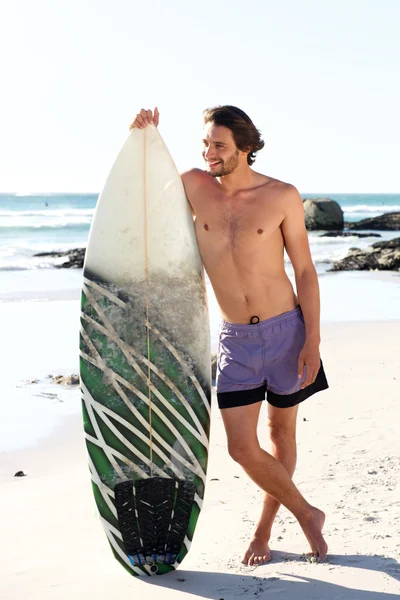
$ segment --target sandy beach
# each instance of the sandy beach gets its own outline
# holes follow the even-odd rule
[[[330,388],[305,402],[300,409],[298,428],[298,466],[294,480],[308,501],[327,512],[325,535],[329,546],[329,558],[326,563],[314,564],[304,559],[307,543],[294,517],[283,507],[278,514],[271,541],[273,561],[257,568],[241,565],[240,558],[260,511],[261,493],[228,455],[222,422],[215,401],[213,407],[209,470],[205,502],[191,550],[179,570],[166,576],[144,579],[131,578],[113,558],[97,515],[91,491],[80,418],[77,414],[65,417],[48,437],[35,446],[1,454],[0,479],[0,505],[2,546],[0,568],[0,600],[59,600],[126,596],[147,599],[199,598],[233,600],[237,598],[269,598],[309,600],[388,600],[400,597],[400,517],[399,478],[400,450],[398,434],[400,387],[400,321],[323,324],[321,348]],[[260,419],[259,433],[261,442],[267,445],[266,410],[265,404]],[[20,479],[12,476],[21,469],[28,475]],[[78,393],[69,401],[79,403]]]

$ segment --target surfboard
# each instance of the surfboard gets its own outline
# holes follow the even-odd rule
[[[133,129],[115,160],[98,200],[90,231],[84,266],[81,301],[80,364],[83,421],[93,493],[103,527],[115,557],[132,575],[162,574],[177,568],[189,550],[204,498],[209,440],[211,385],[209,323],[204,276],[191,214],[182,183],[173,161],[157,129],[152,125],[143,130]]]

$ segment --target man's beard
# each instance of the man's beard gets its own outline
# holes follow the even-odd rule
[[[238,149],[226,162],[222,162],[222,164],[211,170],[207,171],[210,176],[215,177],[220,177],[224,176],[229,175],[236,169],[239,163],[239,150]]]

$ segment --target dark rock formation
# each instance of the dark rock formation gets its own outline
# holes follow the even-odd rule
[[[326,198],[319,199],[305,199],[303,203],[305,218],[305,222],[307,230],[339,230],[343,229],[344,221],[343,216],[343,212],[340,206],[336,201]]]
[[[356,248],[352,248],[344,259],[334,263],[330,271],[359,270],[400,270],[400,236],[389,241],[381,241],[377,242],[363,250]]]
[[[353,223],[346,223],[347,229],[352,230],[400,230],[400,212],[392,212],[383,214],[377,217],[369,218]]]
[[[356,237],[360,238],[373,237],[383,237],[379,234],[375,233],[367,233],[369,234],[364,233],[350,232],[336,231],[332,231],[330,232],[324,233],[319,235],[318,237]]]
[[[60,252],[39,253],[34,255],[36,257],[55,257],[53,258],[61,257],[65,257],[68,259],[60,264],[55,265],[56,268],[83,268],[84,259],[85,255],[85,248],[77,248],[69,250]]]

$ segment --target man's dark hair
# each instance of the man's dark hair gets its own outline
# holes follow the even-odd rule
[[[261,137],[261,132],[257,129],[252,121],[245,112],[238,108],[230,105],[224,105],[203,110],[204,124],[211,122],[218,126],[224,126],[231,130],[235,143],[238,149],[244,152],[248,152],[247,157],[247,161],[249,165],[253,164],[256,158],[255,154],[264,147],[264,142]]]

